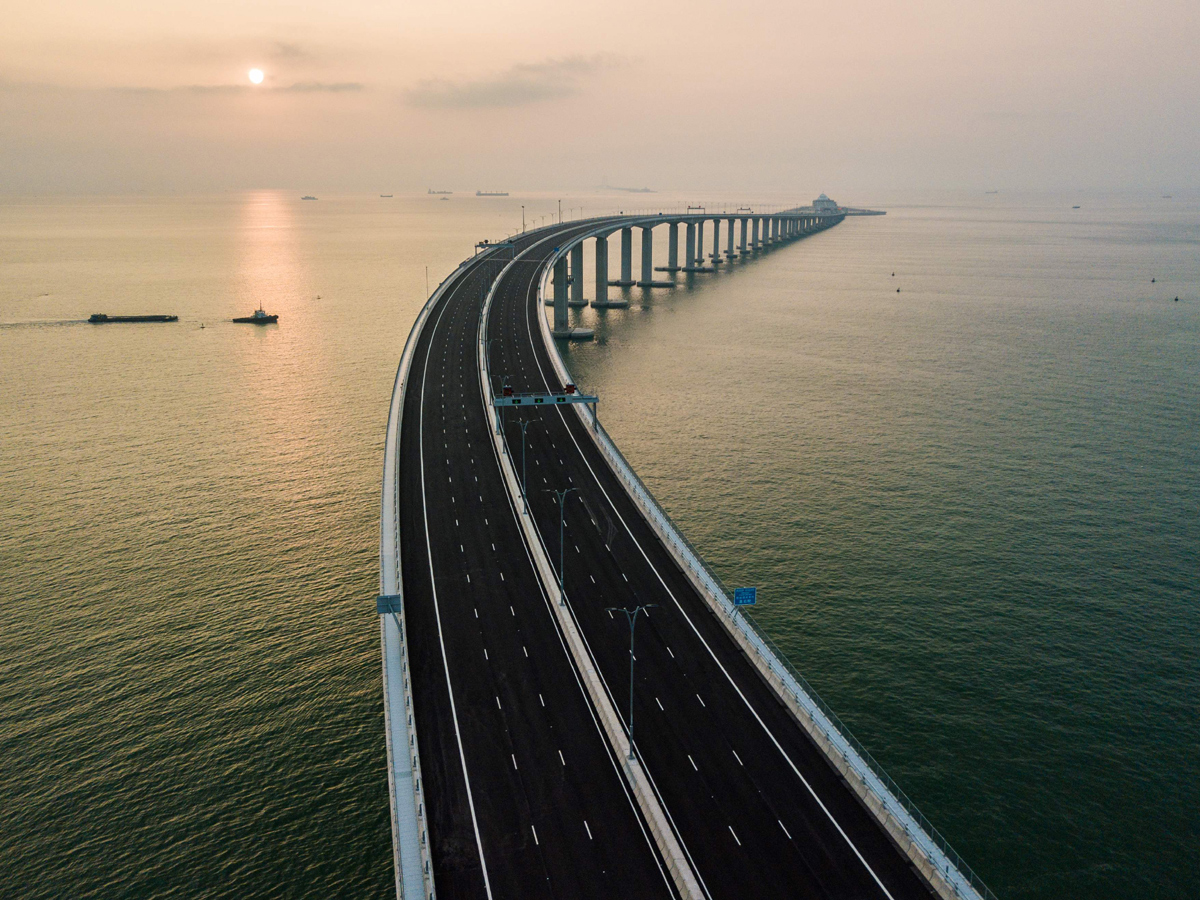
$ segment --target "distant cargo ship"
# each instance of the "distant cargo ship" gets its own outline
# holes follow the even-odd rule
[[[314,196],[309,195],[301,196],[301,200],[315,200],[319,199]]]
[[[394,194],[381,194],[380,197],[383,198],[392,198]]]
[[[104,314],[94,314],[89,317],[88,322],[94,324],[144,322],[173,322],[178,321],[178,315],[161,315],[111,316]]]
[[[271,324],[277,322],[278,318],[278,314],[268,314],[260,307],[250,316],[232,318],[233,323],[244,323],[260,325]]]
[[[509,192],[485,192],[476,190],[476,197],[505,197],[509,196]]]
[[[443,190],[438,190],[428,189],[427,192],[430,195],[448,195],[453,194],[453,191]]]

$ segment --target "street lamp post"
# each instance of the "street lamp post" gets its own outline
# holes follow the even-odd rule
[[[636,622],[638,615],[649,608],[655,607],[659,604],[644,604],[636,607],[632,610],[618,607],[608,608],[609,613],[619,611],[626,615],[630,628],[630,686],[628,723],[629,727],[629,743],[628,760],[632,761],[634,757],[634,708],[633,703],[634,697],[635,635]]]
[[[522,233],[524,233],[526,229],[525,218],[525,206],[521,204],[522,216]]]
[[[565,502],[566,496],[578,488],[568,488],[563,490],[548,489],[545,491],[554,494],[560,507],[560,564],[558,573],[560,594],[559,600],[560,606],[565,606],[564,584],[564,550],[565,542],[564,533],[565,511]]]

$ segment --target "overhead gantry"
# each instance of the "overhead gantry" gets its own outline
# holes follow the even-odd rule
[[[618,220],[597,220],[596,227],[566,241],[555,249],[552,278],[553,294],[546,304],[554,307],[552,332],[556,338],[587,339],[593,334],[590,330],[570,327],[568,311],[571,307],[620,308],[629,306],[625,296],[610,297],[609,287],[675,288],[676,280],[655,280],[655,272],[694,274],[714,273],[718,267],[749,258],[770,248],[832,227],[844,219],[845,211],[788,211],[760,215],[748,210],[716,213],[696,212],[625,217]],[[663,227],[667,228],[667,266],[654,267],[654,230]],[[584,269],[584,244],[591,239],[595,243],[592,299],[585,299],[585,286],[589,280]],[[619,233],[620,261],[619,278],[611,279],[609,259],[610,237]],[[640,232],[640,277],[633,279],[633,231]],[[705,227],[712,224],[711,252],[705,254]],[[684,259],[680,266],[680,232],[684,238]],[[721,249],[722,228],[725,236],[725,250]]]

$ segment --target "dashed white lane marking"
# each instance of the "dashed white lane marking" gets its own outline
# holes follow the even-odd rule
[[[693,758],[688,753],[688,757],[689,761],[693,767],[694,770],[698,772],[698,768],[695,763]]]
[[[510,754],[512,761],[514,769],[515,770],[519,769],[518,768],[517,763],[515,758],[515,754]]]
[[[742,844],[736,833],[730,825],[729,829],[739,847],[743,845]]]
[[[464,549],[462,544],[460,544],[460,552],[461,552],[465,553],[465,549]]]
[[[669,647],[668,645],[667,648],[668,652],[671,656],[673,660],[675,658],[673,652]]]
[[[661,711],[665,711],[658,697],[655,697],[656,703],[659,707]]]
[[[593,576],[589,574],[589,578],[590,577],[593,584],[597,583],[596,582],[594,576]]]
[[[585,828],[587,831],[590,840],[594,840],[588,824],[587,820],[584,820]]]
[[[535,844],[540,845],[535,827],[531,825],[531,828],[535,842]]]
[[[502,707],[499,699],[497,695],[496,697],[496,701],[498,708],[498,709],[502,710]]]
[[[545,706],[544,700],[541,693],[539,693],[539,700],[541,703],[542,707],[546,707]]]
[[[467,583],[470,583],[470,578],[469,574],[466,574],[466,577]]]
[[[696,695],[698,699],[702,706],[706,706],[703,700],[698,693]]]
[[[494,543],[491,544],[491,546],[494,553],[496,549]]]
[[[475,618],[479,619],[477,608],[474,609]]]
[[[622,572],[622,576],[625,581],[628,582],[628,579],[624,572],[623,574]]]
[[[503,572],[501,572],[500,575],[501,580],[503,581],[505,580]]]
[[[457,528],[459,525],[459,521],[456,517],[455,522]]]
[[[744,764],[740,758],[740,756],[735,752],[737,751],[731,751],[737,760],[739,764],[740,765],[744,767]]]
[[[489,659],[487,649],[486,651],[486,647],[484,650],[485,660],[487,660]]]
[[[510,605],[510,613],[511,613],[514,618],[515,616],[515,611],[512,605]]]
[[[791,841],[792,837],[784,825],[781,820],[777,820],[779,823],[785,834]]]
[[[523,644],[523,651],[526,658],[530,657],[529,656],[527,649]]]

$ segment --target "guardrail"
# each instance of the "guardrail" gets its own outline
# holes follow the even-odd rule
[[[943,897],[967,900],[997,900],[992,893],[848,729],[756,622],[733,604],[724,583],[682,533],[630,465],[593,412],[581,406],[574,408],[611,468],[673,556],[713,608],[748,657],[756,664],[796,717],[908,856]],[[563,383],[576,383],[567,370],[542,309],[547,281],[556,258],[569,252],[569,245],[561,248],[540,280],[537,300],[541,334],[555,369]]]

